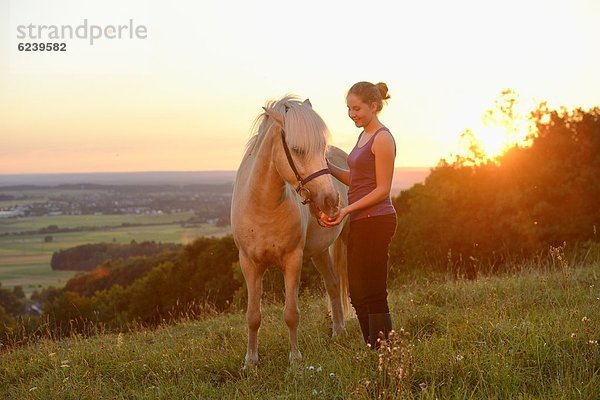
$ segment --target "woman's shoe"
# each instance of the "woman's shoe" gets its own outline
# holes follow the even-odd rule
[[[392,324],[391,317],[390,313],[382,313],[378,314],[369,314],[369,343],[372,349],[379,349],[379,343],[378,339],[387,340],[389,333],[392,328]]]

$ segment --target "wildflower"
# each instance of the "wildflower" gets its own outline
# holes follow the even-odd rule
[[[320,373],[321,371],[322,373],[322,367],[320,366],[318,366],[316,370],[316,371]]]
[[[456,360],[458,361],[462,361],[464,358],[464,356],[459,354],[457,355],[456,356]]]
[[[335,374],[332,372],[329,374],[329,378],[333,379],[334,377],[335,379]]]
[[[580,320],[585,323],[590,321],[590,319],[586,316],[585,316]]]
[[[570,337],[572,338],[576,338],[577,334],[574,332],[572,333],[571,333]]]
[[[598,341],[596,340],[590,340],[589,339],[588,344],[593,345],[598,345]]]
[[[315,367],[312,365],[311,364],[308,368],[308,370],[312,372],[313,370],[314,372]]]
[[[400,367],[397,368],[396,373],[398,379],[403,379],[406,374],[404,368],[400,366]],[[392,375],[391,371],[388,375]]]
[[[426,390],[427,388],[427,384],[425,382],[421,382],[419,385],[419,386],[422,390]]]

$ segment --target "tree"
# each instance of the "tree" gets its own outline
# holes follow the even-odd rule
[[[405,264],[431,264],[440,269],[449,269],[461,274],[472,275],[480,271],[495,271],[507,257],[527,257],[564,242],[595,240],[594,227],[600,227],[600,109],[551,111],[542,103],[531,116],[536,128],[529,147],[515,146],[495,160],[474,163],[458,157],[452,163],[442,160],[423,183],[403,192],[393,200],[399,214],[399,227],[392,246],[392,253]]]

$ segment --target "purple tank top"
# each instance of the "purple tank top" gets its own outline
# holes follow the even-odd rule
[[[376,179],[375,156],[371,150],[373,141],[379,132],[385,130],[389,132],[387,128],[383,127],[378,130],[374,134],[364,146],[358,148],[358,143],[364,131],[360,135],[357,143],[347,158],[350,172],[350,182],[348,196],[349,205],[356,202],[368,194],[376,188]],[[351,213],[349,221],[376,216],[392,214],[396,212],[392,204],[390,196],[378,203]]]

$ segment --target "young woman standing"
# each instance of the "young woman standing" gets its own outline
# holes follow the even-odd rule
[[[338,224],[348,215],[350,228],[348,246],[348,273],[350,297],[356,312],[364,339],[372,348],[376,348],[380,331],[386,339],[392,325],[387,299],[387,282],[389,246],[397,226],[396,212],[392,204],[390,195],[396,151],[395,142],[390,132],[378,119],[378,113],[382,110],[384,102],[389,98],[387,85],[383,83],[358,82],[351,87],[346,98],[349,116],[357,126],[363,129],[354,148],[348,156],[349,171],[328,163],[332,175],[342,182],[349,186],[348,199],[348,206],[342,209],[336,219],[323,217],[322,221],[325,225],[334,226]]]

